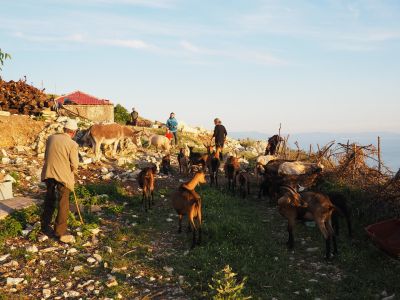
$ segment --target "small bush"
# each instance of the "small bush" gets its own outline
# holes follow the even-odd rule
[[[36,223],[34,227],[28,235],[28,238],[29,240],[34,242],[37,241],[39,235],[41,231],[41,228],[40,223]]]
[[[128,124],[126,123],[130,121],[130,115],[127,109],[122,106],[123,105],[117,104],[114,108],[114,118],[115,122],[122,124]]]
[[[246,148],[249,147],[254,147],[256,145],[256,141],[254,140],[252,140],[248,138],[244,139],[243,139],[239,141],[240,145]]]
[[[9,175],[14,178],[14,179],[16,182],[16,184],[18,184],[20,179],[20,177],[18,173],[14,171],[11,171]]]
[[[82,229],[83,238],[87,239],[88,237],[92,236],[91,228],[92,229],[94,229],[99,227],[98,224],[94,223],[87,223],[83,225],[82,225],[81,229]]]
[[[4,244],[3,243],[6,238],[15,237],[21,234],[22,232],[22,228],[23,228],[20,222],[19,222],[15,219],[11,217],[7,217],[6,219],[0,222],[0,244]]]
[[[217,300],[232,300],[241,299],[241,300],[248,299],[252,298],[244,295],[243,296],[243,291],[245,283],[247,279],[246,277],[239,283],[236,278],[237,273],[234,273],[229,265],[226,265],[223,269],[215,273],[212,279],[212,284],[209,284],[210,290],[211,288],[212,299]]]
[[[113,205],[108,207],[107,208],[107,212],[109,212],[111,214],[119,214],[123,211],[124,207],[123,205]]]
[[[24,227],[28,224],[33,224],[39,221],[40,221],[41,209],[39,206],[34,205],[25,209],[16,211],[11,214],[11,217],[20,223],[22,227]]]
[[[80,185],[79,185],[75,187],[75,193],[77,197],[81,199],[85,199],[91,197],[92,195],[92,193],[88,190],[86,186]]]

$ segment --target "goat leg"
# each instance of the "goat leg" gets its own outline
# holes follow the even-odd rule
[[[193,228],[193,238],[191,248],[192,249],[195,247],[196,243],[196,230],[197,229]]]
[[[331,253],[331,246],[330,241],[331,243],[331,238],[327,238],[325,241],[326,249],[326,259],[330,259]]]
[[[334,234],[332,237],[333,245],[334,250],[333,248],[333,254],[336,255],[338,254],[337,243],[336,237]]]
[[[202,231],[201,226],[199,226],[198,233],[198,239],[197,244],[200,245],[202,240]]]
[[[180,214],[179,216],[178,223],[178,233],[181,233],[182,231],[182,221],[183,215]]]
[[[293,231],[294,223],[295,221],[291,219],[288,220],[288,225],[287,229],[288,233],[288,240],[287,245],[289,249],[293,249],[294,247],[294,240]]]
[[[327,221],[326,223],[325,221],[325,225],[328,231],[330,239],[332,240],[333,246],[333,253],[335,256],[338,252],[337,248],[337,244],[335,232],[332,226],[331,221]]]

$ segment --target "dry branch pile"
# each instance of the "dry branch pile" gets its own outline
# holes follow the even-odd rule
[[[36,115],[42,112],[43,108],[50,108],[54,105],[54,101],[48,99],[47,95],[43,92],[45,90],[40,90],[26,83],[26,76],[25,80],[13,81],[12,80],[8,82],[4,81],[0,78],[0,110],[8,111],[13,114]]]

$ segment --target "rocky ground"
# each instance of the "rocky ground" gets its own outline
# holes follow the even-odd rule
[[[231,264],[241,277],[248,276],[247,292],[257,299],[395,299],[398,288],[392,287],[400,267],[368,245],[359,229],[352,244],[343,236],[340,247],[343,252],[341,259],[326,263],[323,258],[323,244],[316,228],[299,225],[296,231],[297,243],[297,252],[287,251],[284,242],[286,238],[286,224],[277,212],[276,208],[267,202],[256,199],[254,185],[251,198],[243,199],[226,194],[223,188],[203,188],[200,192],[203,198],[205,236],[203,246],[189,251],[191,235],[177,234],[177,218],[168,198],[170,192],[189,177],[178,174],[176,158],[172,156],[172,175],[157,174],[155,206],[148,212],[144,212],[141,205],[141,192],[137,185],[135,178],[141,167],[160,161],[163,154],[150,149],[133,147],[113,158],[108,157],[100,162],[93,163],[93,154],[89,148],[80,148],[79,187],[77,191],[85,224],[80,224],[76,215],[71,214],[68,225],[75,239],[63,243],[39,233],[39,208],[31,208],[14,217],[24,226],[18,236],[4,239],[0,248],[0,299],[172,299],[211,298],[209,285],[212,275],[227,263]],[[9,174],[15,179],[15,194],[33,197],[43,197],[44,187],[39,180],[43,157],[43,147],[46,137],[62,128],[62,121],[48,124],[43,123],[36,136],[22,146],[14,145],[2,148],[0,154],[2,175]],[[257,149],[242,149],[238,143],[231,141],[231,151],[243,150],[257,153]],[[221,183],[225,186],[225,178],[221,175]],[[75,210],[72,200],[71,211]]]

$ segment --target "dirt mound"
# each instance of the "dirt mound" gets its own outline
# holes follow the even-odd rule
[[[25,146],[30,146],[38,134],[43,128],[45,123],[42,121],[36,121],[32,119],[28,116],[20,115],[12,115],[9,117],[4,117],[0,116],[0,147]]]

